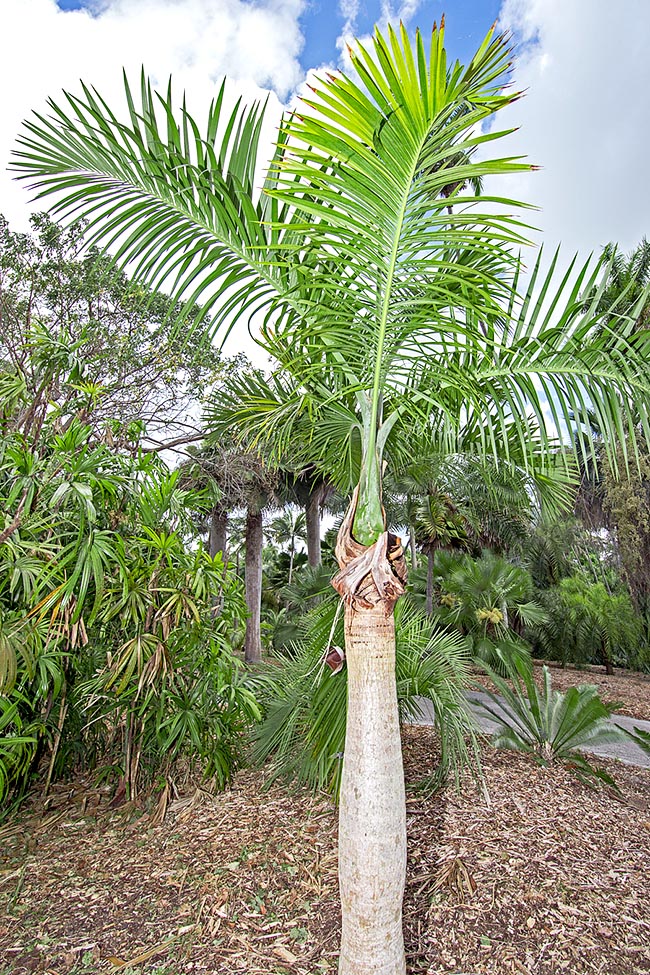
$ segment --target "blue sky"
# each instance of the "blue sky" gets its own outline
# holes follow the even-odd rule
[[[446,12],[447,40],[451,54],[463,61],[470,58],[490,26],[497,18],[501,4],[500,0],[450,0],[446,2],[421,2],[417,13],[410,20],[409,27],[419,27],[428,33],[434,21],[440,21],[442,14]],[[302,18],[305,36],[305,45],[301,58],[302,66],[308,68],[333,58],[336,54],[336,38],[340,34],[344,19],[341,15],[337,5],[327,0],[310,0],[306,14]],[[361,36],[371,33],[374,23],[381,18],[381,4],[375,0],[366,0],[359,4],[359,11],[356,21],[356,35]]]
[[[469,60],[491,25],[497,19],[503,0],[423,0],[418,5],[417,13],[410,17],[408,26],[412,28],[419,27],[425,32],[429,31],[434,21],[439,21],[444,12],[447,24],[447,42],[450,55],[464,62]],[[333,0],[307,0],[306,8],[300,18],[300,23],[304,37],[304,44],[300,56],[300,63],[305,71],[325,63],[334,63],[338,58],[337,41],[346,20],[341,10],[341,5]],[[354,27],[355,37],[371,34],[374,24],[382,17],[382,5],[380,0],[359,0]],[[57,4],[62,11],[72,11],[93,6],[93,0],[57,0]]]

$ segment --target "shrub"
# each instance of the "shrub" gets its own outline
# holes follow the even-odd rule
[[[603,583],[597,583],[581,575],[575,575],[564,579],[555,587],[539,594],[539,598],[546,612],[546,619],[537,623],[533,629],[538,650],[547,658],[573,664],[598,663],[605,665],[607,673],[613,673],[613,666],[640,666],[642,655],[642,623],[635,611],[628,593],[623,591],[610,593]]]
[[[532,579],[527,571],[486,550],[477,560],[467,556],[452,561],[445,558],[439,560],[439,587],[437,617],[444,625],[457,628],[471,640],[473,655],[477,660],[484,661],[497,668],[501,668],[501,661],[518,658],[527,659],[529,655],[529,646],[522,636],[525,626],[541,622],[545,617],[543,609],[533,598]]]
[[[343,623],[336,597],[324,599],[303,617],[301,624],[302,635],[291,658],[283,658],[282,666],[271,665],[255,677],[255,690],[266,711],[264,719],[254,732],[253,759],[257,764],[272,758],[271,778],[281,777],[298,780],[312,788],[338,793],[346,723],[346,670],[333,674],[324,661],[326,648],[343,645]],[[407,719],[418,715],[417,697],[427,697],[433,702],[436,726],[441,738],[442,754],[439,778],[468,763],[476,753],[473,723],[462,690],[469,683],[467,642],[459,635],[443,632],[405,598],[396,606],[396,653],[397,691],[401,717]]]

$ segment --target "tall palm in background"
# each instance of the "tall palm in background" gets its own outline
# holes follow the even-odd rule
[[[426,612],[430,617],[433,612],[433,569],[435,552],[440,549],[461,550],[470,548],[469,525],[449,495],[440,490],[430,489],[412,505],[411,517],[416,541],[421,547],[427,558]]]
[[[474,154],[506,134],[480,125],[517,96],[502,86],[510,65],[507,40],[490,32],[468,67],[447,66],[442,29],[434,29],[428,51],[419,32],[413,44],[403,29],[375,35],[370,50],[359,47],[350,55],[357,80],[329,74],[283,123],[270,175],[261,194],[253,193],[262,111],[257,107],[221,119],[223,90],[211,110],[204,134],[183,107],[177,118],[171,93],[155,97],[144,81],[139,106],[127,86],[128,114],[121,122],[91,88],[27,122],[13,166],[44,195],[58,192],[57,213],[87,216],[94,240],[115,246],[118,261],[131,261],[136,275],[204,304],[223,333],[257,313],[261,320],[260,340],[270,351],[282,350],[294,380],[294,399],[264,419],[291,444],[293,418],[312,411],[314,463],[324,469],[340,460],[319,447],[319,421],[346,431],[361,447],[360,476],[336,547],[341,570],[333,583],[344,599],[348,689],[348,717],[341,797],[339,849],[343,924],[340,969],[344,975],[398,975],[405,972],[401,917],[406,851],[404,788],[395,684],[394,604],[404,589],[405,565],[397,539],[386,530],[381,495],[383,453],[391,435],[400,427],[427,423],[432,410],[453,421],[460,408],[481,418],[485,447],[491,453],[513,424],[525,459],[530,442],[546,442],[545,407],[559,420],[595,407],[606,430],[634,433],[639,399],[648,392],[647,338],[624,323],[616,332],[603,323],[596,296],[585,311],[575,297],[599,279],[602,269],[578,269],[575,288],[538,281],[551,309],[534,299],[538,268],[521,303],[513,295],[523,228],[508,214],[512,204],[490,197],[482,211],[471,181],[523,169],[521,161]],[[459,187],[451,215],[443,189]]]
[[[273,519],[269,527],[272,537],[281,548],[287,545],[289,557],[288,584],[291,585],[293,578],[293,570],[295,557],[298,550],[298,542],[306,542],[307,538],[305,513],[289,507]]]
[[[615,315],[623,314],[635,307],[641,297],[643,306],[635,312],[637,327],[646,329],[650,315],[650,304],[647,298],[647,289],[650,282],[650,242],[645,237],[626,255],[622,253],[617,244],[610,242],[603,249],[603,253],[609,263],[609,268],[606,287],[600,298],[601,309]],[[586,298],[590,299],[592,295],[588,294]]]
[[[259,662],[262,653],[261,622],[263,528],[264,511],[276,504],[277,471],[254,449],[238,441],[231,436],[229,440],[222,439],[220,443],[189,450],[192,458],[182,466],[184,483],[209,491],[213,501],[208,524],[208,550],[211,556],[221,551],[223,560],[227,562],[228,528],[232,509],[245,509],[245,584],[247,611],[245,642],[245,658],[248,663]]]

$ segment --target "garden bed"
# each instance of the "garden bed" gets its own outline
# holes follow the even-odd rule
[[[129,807],[108,809],[110,795],[87,780],[56,786],[46,812],[36,799],[0,831],[0,845],[5,857],[0,876],[0,972],[15,975],[126,972],[154,975],[296,973],[336,973],[339,922],[336,868],[336,814],[329,799],[276,785],[264,793],[258,771],[238,774],[232,789],[213,798],[199,792],[171,803],[165,822],[155,826],[156,814]],[[564,769],[542,770],[524,756],[484,749],[485,790],[467,780],[458,794],[452,787],[428,798],[413,788],[418,779],[435,768],[437,744],[431,728],[409,728],[403,731],[408,792],[409,868],[404,910],[409,972],[435,974],[458,972],[498,975],[556,975],[561,972],[631,975],[650,972],[650,772],[603,761],[622,789],[622,799],[609,791],[587,789]]]

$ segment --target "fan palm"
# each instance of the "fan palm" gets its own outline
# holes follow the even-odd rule
[[[306,613],[300,620],[291,658],[280,668],[273,666],[254,675],[253,684],[266,710],[265,717],[254,733],[254,760],[260,763],[272,756],[271,776],[294,778],[316,789],[338,793],[345,736],[346,670],[334,672],[324,663],[323,644],[335,647],[343,644],[343,624],[329,589],[330,596]],[[472,759],[476,744],[474,724],[466,706],[464,690],[470,682],[468,643],[458,634],[441,631],[406,599],[396,605],[397,694],[401,719],[416,720],[422,717],[417,699],[424,697],[431,701],[441,745],[441,763],[434,778],[443,782],[450,770],[458,774]]]
[[[543,440],[546,402],[557,420],[595,408],[604,429],[634,438],[640,398],[649,390],[645,333],[634,333],[628,318],[617,331],[597,321],[598,293],[585,309],[577,297],[598,280],[602,267],[579,269],[574,288],[564,278],[553,294],[552,268],[535,302],[538,268],[520,304],[513,293],[524,229],[509,213],[511,201],[475,196],[471,188],[478,179],[528,168],[520,160],[491,157],[486,148],[506,134],[480,125],[518,96],[502,86],[509,69],[508,39],[490,32],[468,66],[447,66],[443,28],[434,29],[428,51],[421,33],[411,42],[405,30],[375,33],[370,50],[360,46],[351,55],[357,80],[338,74],[321,79],[297,112],[284,118],[271,172],[261,193],[254,192],[262,109],[239,107],[223,120],[223,89],[211,110],[204,133],[183,106],[177,119],[171,92],[156,97],[144,80],[139,105],[127,84],[127,117],[121,121],[91,87],[27,121],[12,165],[43,196],[56,193],[55,213],[87,217],[92,240],[107,246],[150,285],[172,284],[175,294],[203,304],[222,334],[256,313],[262,320],[260,341],[292,368],[300,404],[346,427],[361,446],[361,471],[336,550],[342,570],[333,582],[346,601],[345,637],[348,666],[348,717],[340,812],[339,856],[343,923],[340,970],[345,975],[405,972],[401,919],[406,849],[404,790],[395,681],[394,605],[404,588],[405,566],[397,540],[386,531],[381,501],[382,459],[388,437],[397,424],[425,422],[433,409],[452,420],[461,410],[481,418],[485,446],[490,452],[513,422],[524,456],[534,428]],[[284,403],[280,419],[284,437],[291,441],[292,407]],[[451,215],[444,189],[457,184]]]
[[[546,618],[542,607],[533,599],[532,579],[527,571],[488,551],[484,551],[479,559],[473,559],[467,556],[450,565],[441,560],[437,567],[442,591],[438,615],[448,625],[456,626],[470,637],[475,658],[499,665],[502,658],[519,657],[528,658],[528,648],[520,636],[524,626],[542,623]]]

